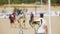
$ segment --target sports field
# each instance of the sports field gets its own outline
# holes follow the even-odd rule
[[[19,34],[20,27],[19,29],[17,24],[17,28],[12,28],[10,27],[10,22],[8,18],[0,18],[0,34]],[[52,34],[60,34],[60,16],[53,16],[51,17],[51,32],[52,32]],[[34,29],[29,25],[29,17],[26,17],[26,23],[25,23],[26,24],[26,27],[27,29],[24,29],[24,34],[35,34]],[[54,10],[55,11],[55,8],[56,8],[56,11],[60,11],[60,10],[55,7],[55,8],[54,7],[51,7],[54,8],[54,9],[52,9],[52,11]],[[47,21],[48,22],[48,16],[47,17],[44,17]],[[31,10],[33,11],[32,9]],[[47,12],[47,9],[46,9]],[[49,26],[49,23],[48,23]],[[59,7],[58,7],[59,8]],[[1,9],[1,8],[0,8]]]

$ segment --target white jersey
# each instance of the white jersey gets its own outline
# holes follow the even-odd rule
[[[19,14],[18,17],[18,19],[23,16],[23,14]]]
[[[37,32],[38,33],[45,33],[45,31],[44,26],[47,25],[45,20],[42,18],[36,20],[39,20],[41,23],[41,19],[42,19],[42,23],[39,28]]]

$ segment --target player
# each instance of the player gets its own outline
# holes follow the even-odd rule
[[[13,13],[9,15],[10,23],[11,23],[11,27],[13,27],[14,22],[16,18],[15,19],[16,16],[14,15],[16,15],[14,11]]]
[[[40,20],[41,24],[40,24],[38,29],[37,34],[48,34],[47,22],[45,21],[43,17],[44,17],[43,14],[43,13],[40,14],[40,18],[36,20]]]

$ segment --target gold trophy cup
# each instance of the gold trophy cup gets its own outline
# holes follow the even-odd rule
[[[41,22],[37,20],[33,20],[35,21],[30,21],[29,23],[34,30],[35,30],[35,34],[37,34],[37,31],[41,24]]]

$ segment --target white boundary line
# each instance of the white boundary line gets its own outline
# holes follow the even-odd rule
[[[51,31],[51,11],[50,13],[51,9],[51,5],[50,1],[52,0],[48,0],[48,5],[49,17],[49,33],[47,34],[52,34]]]

